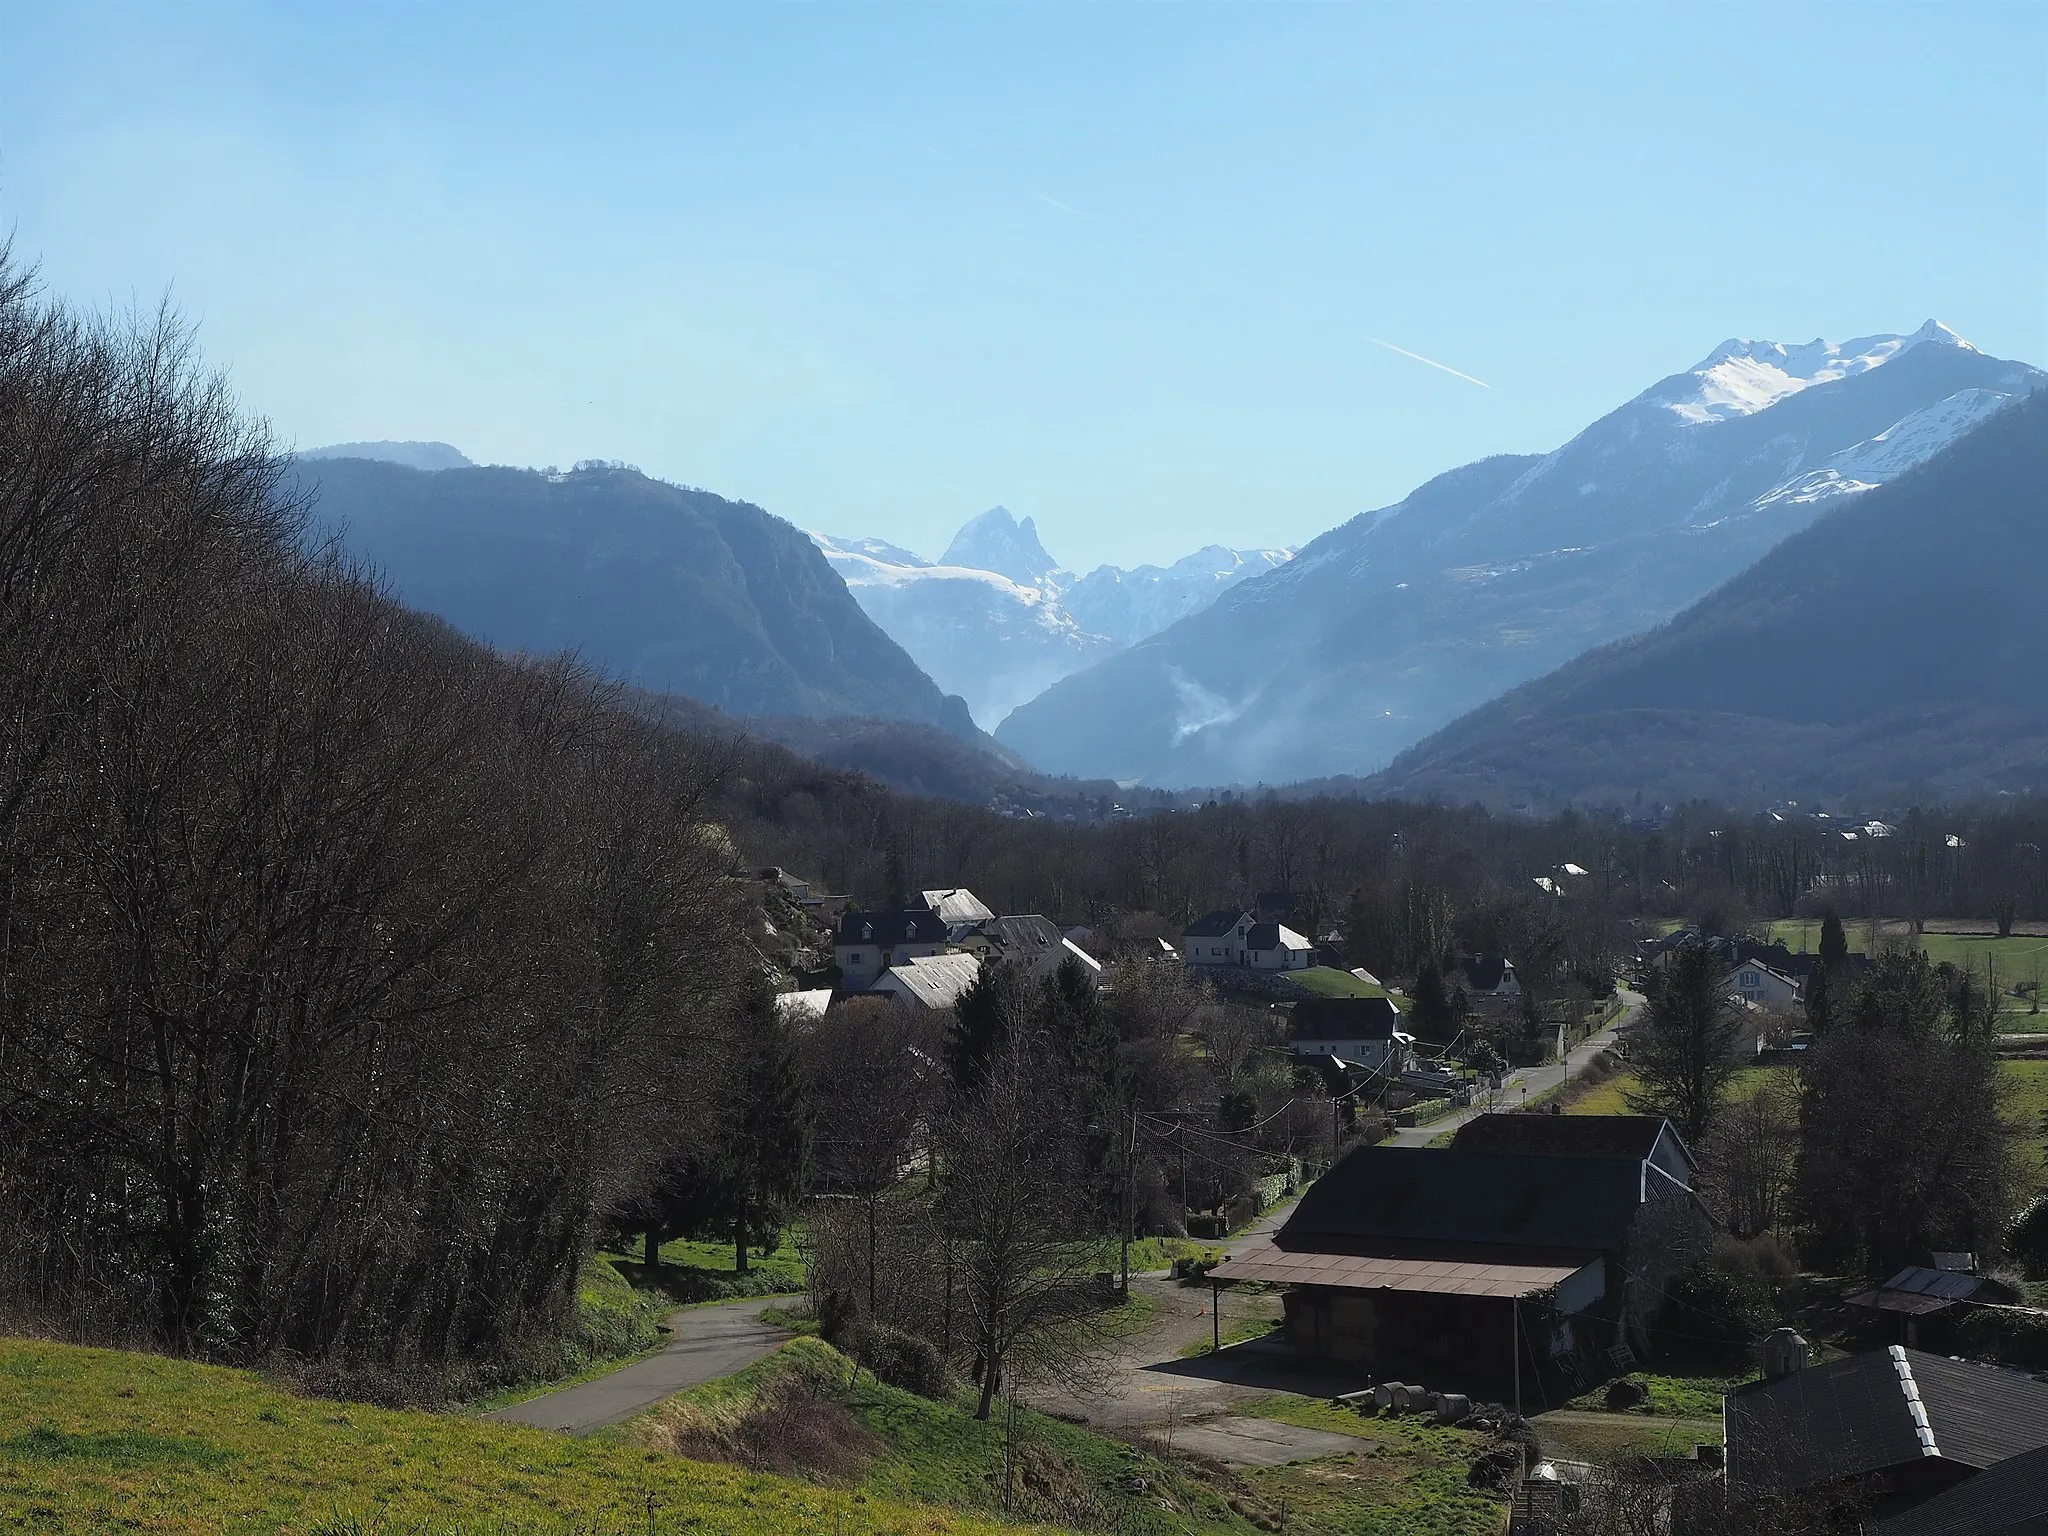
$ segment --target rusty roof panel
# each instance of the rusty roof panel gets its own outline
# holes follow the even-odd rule
[[[1220,1282],[1252,1281],[1329,1286],[1347,1289],[1381,1289],[1503,1298],[1527,1295],[1554,1287],[1578,1271],[1584,1264],[1451,1262],[1437,1259],[1376,1257],[1288,1251],[1262,1246],[1229,1260],[1209,1274]]]

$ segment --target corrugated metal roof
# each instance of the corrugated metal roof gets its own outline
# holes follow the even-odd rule
[[[1799,1489],[1909,1464],[1931,1455],[1966,1467],[1983,1468],[2048,1442],[2048,1387],[2016,1373],[1895,1346],[1807,1368],[1729,1395],[1725,1401],[1730,1484],[1744,1496],[1769,1488]]]
[[[1880,1286],[1848,1298],[1850,1304],[1871,1309],[1909,1315],[1925,1315],[1976,1297],[1984,1287],[1983,1278],[1975,1275],[1919,1266],[1908,1266],[1889,1278]]]
[[[877,980],[871,991],[882,994],[901,990],[933,1010],[951,1007],[976,979],[980,962],[975,956],[963,954],[944,954],[909,959],[893,967]]]
[[[1408,1239],[1548,1247],[1597,1252],[1621,1248],[1642,1196],[1643,1162],[1635,1158],[1521,1156],[1445,1149],[1374,1146],[1354,1150],[1310,1188],[1276,1237],[1277,1246],[1293,1251],[1356,1251],[1358,1239]]]
[[[1962,1483],[1916,1503],[1898,1513],[1883,1516],[1868,1528],[1877,1536],[2035,1536],[2048,1530],[2048,1446],[2020,1453],[1970,1477]]]
[[[1381,1257],[1286,1251],[1276,1248],[1260,1248],[1229,1260],[1209,1274],[1223,1282],[1254,1281],[1372,1290],[1377,1289],[1504,1298],[1523,1296],[1553,1288],[1586,1266],[1578,1262],[1552,1263]]]
[[[1631,1115],[1560,1115],[1514,1112],[1485,1113],[1470,1120],[1455,1133],[1451,1144],[1454,1149],[1476,1152],[1529,1154],[1555,1156],[1650,1157],[1667,1123],[1662,1117]]]

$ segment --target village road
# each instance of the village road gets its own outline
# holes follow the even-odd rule
[[[660,1352],[599,1378],[532,1398],[486,1416],[494,1420],[582,1435],[643,1411],[680,1390],[738,1371],[769,1353],[792,1335],[760,1321],[764,1308],[788,1304],[788,1298],[757,1298],[738,1302],[687,1308],[669,1318],[671,1342]]]
[[[1568,1071],[1577,1072],[1586,1066],[1598,1052],[1614,1045],[1618,1032],[1632,1024],[1641,1012],[1645,1001],[1640,994],[1624,988],[1620,992],[1625,1009],[1614,1025],[1587,1038],[1568,1053],[1567,1062],[1520,1069],[1507,1075],[1494,1107],[1501,1110],[1519,1109],[1528,1099],[1562,1083]],[[1476,1101],[1473,1107],[1429,1122],[1425,1125],[1400,1130],[1384,1145],[1403,1146],[1426,1146],[1485,1111],[1487,1106]]]

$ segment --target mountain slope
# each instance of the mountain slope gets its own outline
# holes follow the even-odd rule
[[[738,714],[875,717],[932,723],[967,739],[980,739],[961,700],[947,697],[860,608],[816,548],[795,528],[753,506],[655,481],[630,470],[592,467],[557,475],[510,468],[453,468],[431,472],[356,457],[300,462],[299,475],[318,490],[315,519],[385,571],[403,600],[501,648],[537,653],[571,650],[599,669],[648,690],[677,692]]]
[[[473,467],[473,461],[449,444],[436,441],[379,441],[339,443],[299,451],[297,458],[311,460],[325,460],[346,458],[376,460],[428,471]]]
[[[1019,521],[999,506],[967,522],[937,564],[879,539],[810,534],[870,617],[905,648],[944,690],[964,696],[976,719],[990,726],[1061,679],[1205,606],[1234,583],[1286,561],[1288,551],[1235,551],[1212,545],[1167,567],[1142,566],[1128,572],[1105,564],[1078,581],[1042,548],[1031,518]]]
[[[2048,612],[2040,577],[2048,567],[2048,393],[2037,393],[2009,407],[1917,468],[1851,502],[1844,502],[1658,630],[1593,652],[1476,710],[1409,750],[1365,787],[1378,796],[1533,805],[1667,803],[1698,797],[1753,804],[1788,798],[1890,804],[2048,786]]]
[[[1145,565],[1127,570],[1108,565],[1100,566],[1061,593],[1060,603],[1081,627],[1128,647],[1211,605],[1225,590],[1286,563],[1292,556],[1289,550],[1236,550],[1212,544],[1167,566]]]
[[[1983,355],[1932,322],[1911,335],[1794,346],[1731,340],[1689,371],[1663,380],[1548,455],[1486,459],[1433,479],[1397,505],[1365,514],[1315,540],[1284,566],[1230,589],[1209,608],[1051,688],[1007,718],[997,736],[1047,771],[1177,784],[1276,781],[1370,771],[1472,707],[1585,651],[1660,623],[1814,519],[1837,497],[1853,497],[1920,460],[2007,398],[2042,381],[2036,369]]]

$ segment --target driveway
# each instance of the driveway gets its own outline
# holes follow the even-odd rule
[[[679,1391],[740,1370],[767,1355],[792,1335],[760,1321],[763,1309],[788,1302],[788,1298],[756,1298],[738,1302],[694,1307],[677,1312],[667,1321],[672,1341],[659,1353],[598,1378],[533,1398],[487,1415],[490,1419],[577,1434],[587,1433],[636,1414]]]

